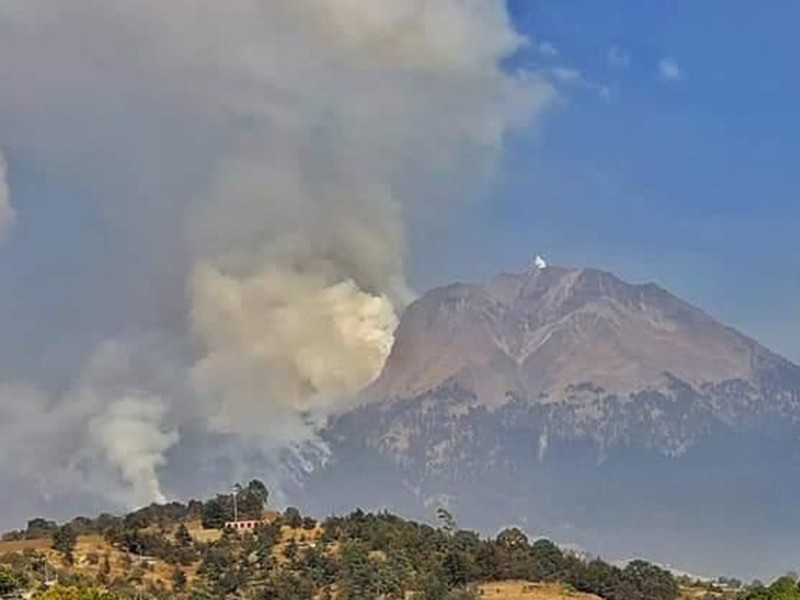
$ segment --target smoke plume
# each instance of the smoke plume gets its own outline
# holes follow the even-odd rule
[[[549,103],[553,90],[533,72],[513,72],[502,64],[526,41],[514,31],[502,0],[196,0],[186,2],[75,0],[53,4],[44,0],[8,0],[0,5],[0,139],[34,171],[70,181],[60,216],[85,234],[66,249],[82,267],[59,288],[59,306],[73,306],[75,318],[44,308],[41,335],[26,335],[24,374],[1,372],[10,386],[26,393],[0,395],[0,445],[7,434],[21,446],[28,431],[47,441],[42,460],[0,477],[31,482],[31,473],[60,472],[64,488],[94,491],[133,504],[196,491],[177,483],[188,465],[211,464],[212,438],[227,449],[226,461],[265,460],[283,448],[317,443],[316,431],[327,415],[350,406],[358,391],[377,376],[390,350],[398,315],[414,296],[406,279],[405,224],[410,215],[435,217],[448,204],[489,181],[509,130],[529,123]],[[44,248],[53,243],[52,222],[32,211],[42,221],[29,223]],[[0,184],[0,228],[13,217],[6,185]],[[44,354],[53,374],[30,380]],[[25,315],[38,325],[40,312]]]
[[[295,440],[299,423],[286,422],[299,415],[329,410],[350,399],[377,376],[392,346],[396,317],[392,304],[386,296],[369,294],[359,289],[352,280],[338,281],[318,271],[296,272],[272,267],[262,273],[243,279],[233,278],[208,265],[198,267],[194,279],[193,291],[194,305],[193,319],[197,333],[210,350],[191,370],[192,380],[198,392],[219,400],[210,422],[213,429],[228,433],[242,432],[257,436],[268,432],[267,441],[281,445]]]
[[[112,464],[119,467],[123,478],[131,487],[131,497],[135,503],[145,504],[151,501],[164,502],[166,499],[161,490],[155,470],[165,462],[164,453],[179,440],[176,433],[162,431],[161,423],[166,410],[157,398],[129,396],[115,401],[107,410],[94,418],[88,425],[92,441],[105,451],[106,457]]]

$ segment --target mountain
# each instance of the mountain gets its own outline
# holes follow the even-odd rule
[[[508,392],[528,398],[563,400],[571,394],[569,387],[590,382],[604,392],[625,393],[661,388],[675,378],[694,386],[734,379],[756,385],[768,371],[792,366],[742,334],[715,322],[711,317],[653,284],[636,286],[624,283],[611,274],[591,269],[543,268],[519,275],[498,275],[487,285],[457,284],[432,291],[410,307],[403,318],[390,359],[370,393],[377,398],[411,397],[451,382],[475,392],[482,405],[504,404]]]
[[[612,556],[643,550],[656,560],[695,570],[765,575],[796,567],[790,556],[800,545],[787,531],[800,524],[794,505],[800,489],[800,368],[655,284],[631,285],[602,270],[545,267],[518,274],[501,274],[485,284],[456,284],[433,290],[408,307],[400,322],[393,350],[380,376],[366,392],[364,405],[333,420],[325,434],[331,450],[330,460],[309,477],[295,494],[314,510],[334,510],[358,500],[424,517],[439,505],[447,505],[469,525],[491,530],[510,523]],[[773,536],[754,560],[752,532]]]

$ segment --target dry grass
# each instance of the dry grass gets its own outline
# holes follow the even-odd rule
[[[299,544],[316,542],[323,533],[323,530],[319,525],[312,529],[308,529],[300,528],[294,529],[284,525],[281,529],[281,542],[285,544],[292,540]]]
[[[156,560],[144,562],[128,554],[113,547],[100,535],[79,536],[74,553],[75,563],[71,569],[74,572],[87,575],[99,575],[105,558],[107,555],[110,568],[109,578],[126,577],[132,570],[140,570],[143,581],[151,583],[159,583],[169,588],[174,567],[161,560]]]
[[[135,570],[139,571],[143,582],[163,585],[165,587],[170,587],[174,567],[161,560],[143,562],[113,547],[101,535],[86,535],[78,537],[73,555],[74,563],[68,566],[63,564],[63,556],[51,548],[51,540],[47,538],[31,540],[0,542],[0,555],[34,550],[42,553],[51,564],[65,567],[68,571],[78,574],[96,576],[100,574],[107,556],[110,569],[108,576],[112,579],[125,577]],[[190,579],[195,569],[191,568],[186,570]]]
[[[191,521],[186,523],[187,529],[194,540],[199,542],[210,543],[216,541],[220,538],[222,533],[220,530],[212,529],[204,529],[200,521]]]
[[[489,600],[600,600],[599,597],[589,594],[573,591],[560,584],[542,583],[533,583],[522,581],[507,581],[482,584],[477,588],[481,598]]]
[[[45,538],[41,539],[38,539],[0,542],[0,555],[16,552],[23,552],[27,550],[32,550],[41,551],[50,548],[51,542],[49,538]]]
[[[716,589],[711,589],[701,584],[699,585],[680,585],[678,600],[700,600],[704,598],[730,598],[737,595],[740,590],[734,589],[717,587]]]

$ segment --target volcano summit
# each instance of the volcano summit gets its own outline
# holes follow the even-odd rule
[[[718,573],[761,574],[759,559],[772,566],[797,549],[785,534],[787,523],[800,524],[792,499],[800,490],[800,462],[796,442],[800,434],[800,368],[655,284],[632,285],[605,271],[548,266],[518,274],[500,274],[486,284],[455,284],[432,290],[410,306],[402,316],[392,351],[379,378],[365,391],[366,404],[333,420],[326,433],[333,459],[305,483],[302,496],[318,510],[335,509],[358,500],[422,515],[445,503],[468,524],[493,529],[512,522],[598,552],[622,556],[634,550],[647,552],[650,558]],[[772,539],[753,560],[754,531]]]

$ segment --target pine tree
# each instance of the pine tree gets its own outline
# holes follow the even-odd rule
[[[193,539],[187,528],[185,524],[181,523],[178,528],[176,532],[175,537],[176,542],[179,546],[184,548],[189,547],[193,544]]]
[[[71,564],[74,559],[73,554],[75,546],[77,542],[77,537],[69,526],[61,526],[53,533],[52,540],[52,548],[62,553],[63,556],[66,561]]]

